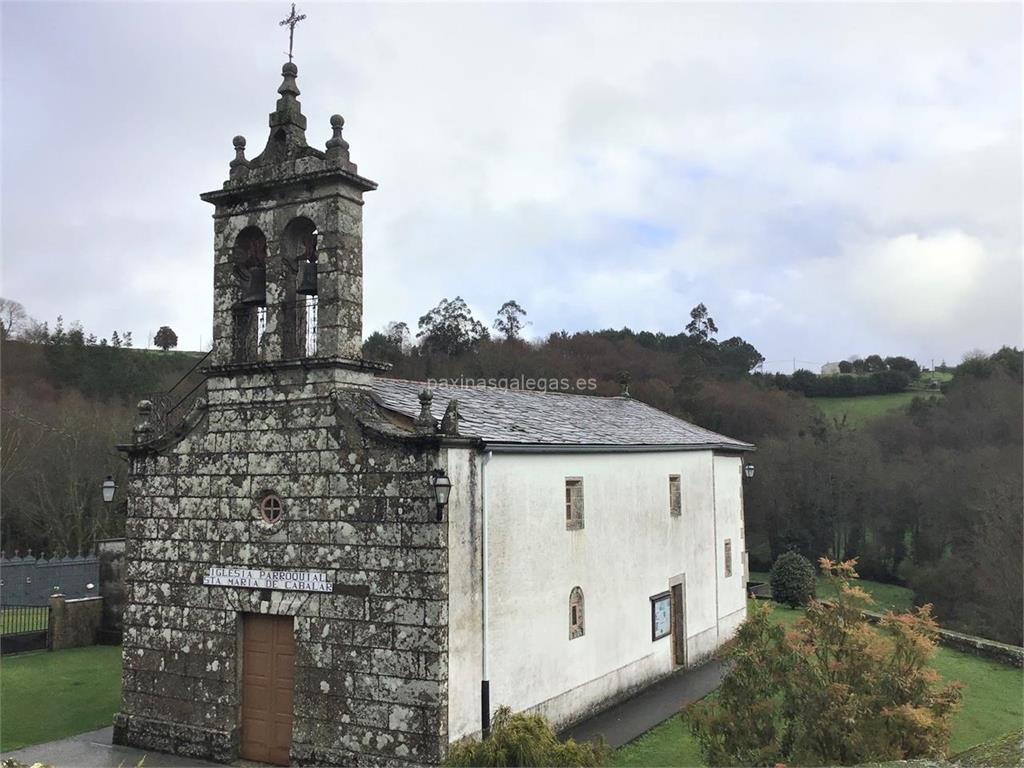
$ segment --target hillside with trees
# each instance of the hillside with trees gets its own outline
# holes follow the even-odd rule
[[[825,416],[792,377],[754,373],[764,357],[743,337],[717,340],[717,324],[702,304],[679,322],[682,331],[673,335],[628,329],[559,333],[528,342],[521,337],[529,315],[515,300],[504,303],[490,328],[459,297],[443,301],[422,316],[415,331],[397,322],[366,337],[363,356],[392,364],[390,375],[411,379],[494,379],[515,387],[532,378],[536,387],[565,389],[585,380],[587,394],[619,395],[625,385],[633,397],[708,428],[757,444],[756,476],[746,483],[746,519],[751,570],[766,570],[781,553],[793,550],[811,559],[856,560],[862,577],[911,587],[918,603],[931,602],[940,625],[1011,642],[1022,642],[1022,513],[1022,352],[1007,347],[990,356],[972,356],[954,369],[939,398],[922,391],[909,407],[882,414],[862,426]],[[81,329],[58,325],[3,335],[3,538],[5,549],[76,550],[120,531],[124,510],[104,507],[98,493],[101,477],[113,473],[123,482],[123,465],[111,447],[128,436],[137,399],[171,387],[197,360],[187,353],[136,350],[101,342]],[[873,355],[864,359],[862,370],[835,377],[800,376],[803,381],[854,378],[907,384],[916,362]]]

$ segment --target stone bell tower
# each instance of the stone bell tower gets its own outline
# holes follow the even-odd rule
[[[308,146],[296,83],[297,67],[286,62],[266,146],[252,161],[245,157],[245,139],[237,136],[228,179],[220,189],[200,196],[215,206],[214,348],[205,390],[182,419],[153,425],[153,404],[144,400],[132,441],[118,447],[130,460],[126,521],[124,665],[121,708],[115,719],[114,743],[229,763],[240,759],[284,765],[416,766],[441,763],[448,745],[448,529],[437,520],[435,481],[442,466],[441,441],[426,395],[423,414],[415,421],[384,408],[373,390],[373,373],[386,367],[360,359],[362,294],[361,216],[363,195],[377,185],[358,174],[342,134],[343,120],[335,115],[325,152]]]
[[[338,114],[331,118],[332,135],[324,152],[306,144],[306,120],[300,106],[296,64],[284,63],[276,108],[269,116],[270,133],[264,150],[251,161],[245,157],[246,141],[241,135],[234,138],[235,157],[222,189],[201,194],[201,199],[215,205],[214,315],[212,373],[310,365],[365,370],[375,368],[359,360],[362,336],[362,194],[376,189],[376,183],[359,175],[342,134],[344,119]]]

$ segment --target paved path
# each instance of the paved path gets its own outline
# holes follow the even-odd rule
[[[566,730],[560,736],[581,741],[591,740],[600,736],[613,748],[617,748],[629,742],[678,713],[684,704],[698,700],[718,687],[726,671],[725,665],[718,661],[712,660],[698,667],[679,671],[643,690],[633,697],[602,712]]]
[[[0,757],[4,759],[12,758],[28,766],[40,762],[62,768],[134,768],[145,757],[144,768],[195,768],[220,765],[215,763],[205,762],[132,748],[111,745],[112,728],[108,727],[64,739],[3,753]]]

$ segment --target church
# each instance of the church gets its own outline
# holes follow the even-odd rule
[[[388,378],[386,365],[362,359],[362,205],[376,186],[351,159],[340,116],[331,117],[324,150],[308,145],[294,62],[285,63],[266,146],[249,160],[245,138],[236,136],[227,182],[200,197],[214,207],[214,343],[204,393],[181,420],[167,428],[144,400],[131,441],[119,447],[129,461],[122,699],[114,730],[115,743],[224,762],[241,759],[281,765],[437,765],[455,740],[485,733],[498,706],[541,713],[561,729],[683,667],[697,664],[730,638],[746,615],[742,456],[754,446],[700,428],[629,398],[436,385]]]

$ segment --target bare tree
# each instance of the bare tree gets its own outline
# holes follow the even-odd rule
[[[87,400],[74,391],[55,403],[21,399],[5,401],[3,412],[2,447],[5,453],[2,471],[2,488],[5,536],[23,545],[45,546],[48,551],[79,552],[92,546],[96,539],[115,535],[121,531],[120,505],[103,503],[99,485],[107,474],[123,474],[123,465],[111,447],[128,433],[131,421],[130,410],[121,405],[108,405]]]
[[[0,338],[13,338],[23,331],[29,322],[29,319],[23,305],[17,301],[0,297]]]

